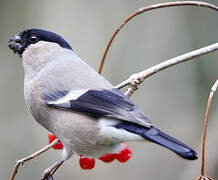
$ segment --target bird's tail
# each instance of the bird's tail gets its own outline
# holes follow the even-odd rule
[[[174,152],[184,159],[193,160],[197,159],[197,153],[191,148],[183,143],[168,135],[158,129],[154,127],[147,128],[142,126],[131,123],[125,122],[124,122],[117,125],[116,124],[116,128],[121,128],[132,133],[137,134],[144,138],[145,139],[160,145]]]

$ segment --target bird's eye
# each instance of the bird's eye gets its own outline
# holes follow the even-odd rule
[[[31,44],[32,43],[36,43],[40,40],[35,36],[34,36],[30,37]]]

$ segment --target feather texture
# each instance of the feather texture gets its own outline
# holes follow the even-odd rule
[[[127,122],[120,122],[122,123],[118,123],[115,127],[119,129],[123,129],[129,132],[140,135],[142,137],[145,139],[160,145],[169,149],[174,152],[180,156],[185,159],[192,160],[198,159],[197,158],[197,153],[191,148],[183,143],[168,135],[164,133],[158,129],[154,127],[147,128],[139,125]]]
[[[110,90],[89,90],[81,94],[78,98],[74,99],[69,99],[70,95],[69,94],[74,92],[65,93],[67,91],[59,91],[52,94],[48,94],[44,95],[44,99],[47,104],[53,107],[57,108],[61,108],[67,110],[72,110],[91,115],[95,117],[110,117],[126,121],[135,122],[133,123],[139,124],[146,127],[150,127],[151,123],[145,116],[143,112],[130,100],[120,91],[116,89]]]

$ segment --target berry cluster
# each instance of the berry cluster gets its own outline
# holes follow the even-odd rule
[[[48,133],[49,143],[50,144],[56,139],[56,135],[55,137],[52,133]],[[62,145],[61,141],[60,141],[52,147],[57,150],[59,149],[63,149],[63,143]]]
[[[106,154],[98,158],[100,160],[106,163],[108,163],[114,161],[115,159],[122,163],[124,163],[128,161],[131,157],[132,156],[132,152],[130,148],[129,148],[127,144],[123,143],[124,148],[119,153],[113,154]],[[80,155],[80,161],[79,159],[80,167],[83,169],[90,169],[94,168],[95,164],[95,159],[93,158],[89,158],[82,155]],[[56,138],[57,137],[52,134],[53,133],[49,133],[48,136],[49,140],[49,144],[55,140]],[[57,144],[52,147],[55,149],[63,149],[63,144],[60,142],[57,143]]]

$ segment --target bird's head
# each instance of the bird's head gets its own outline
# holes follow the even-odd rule
[[[9,43],[9,48],[13,50],[14,53],[18,53],[21,57],[23,53],[30,45],[34,45],[38,43],[43,41],[47,42],[56,43],[60,45],[61,47],[72,50],[71,46],[60,36],[58,34],[48,31],[40,29],[28,29],[17,34],[10,38]]]

